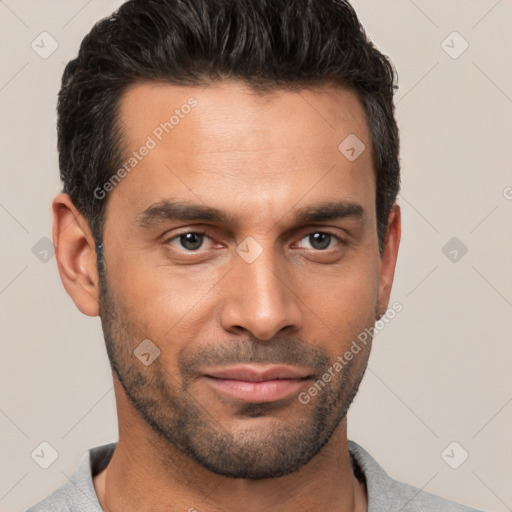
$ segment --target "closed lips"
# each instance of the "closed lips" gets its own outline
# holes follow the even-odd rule
[[[275,366],[267,368],[259,368],[255,366],[241,366],[215,370],[205,371],[204,375],[211,378],[230,380],[236,380],[248,382],[260,382],[284,379],[302,380],[311,376],[307,372],[294,369],[289,367]]]

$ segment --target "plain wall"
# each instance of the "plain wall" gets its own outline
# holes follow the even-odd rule
[[[349,416],[349,437],[363,445],[393,477],[440,495],[486,510],[504,511],[512,508],[512,377],[511,367],[512,260],[511,225],[512,199],[511,151],[512,119],[512,3],[508,0],[451,1],[433,0],[358,0],[353,3],[372,40],[397,66],[400,87],[396,99],[401,138],[403,234],[392,300],[401,302],[403,309],[376,337],[370,367]],[[0,3],[1,76],[0,80],[1,170],[0,220],[2,233],[2,259],[0,280],[1,334],[0,380],[0,511],[23,511],[67,480],[87,448],[117,439],[117,424],[111,377],[98,318],[82,316],[63,290],[51,252],[46,253],[45,237],[51,238],[51,199],[60,189],[56,143],[56,97],[65,63],[76,55],[80,41],[98,19],[111,13],[120,1],[9,0]],[[39,468],[30,454],[44,440],[56,448],[60,457],[47,470]],[[470,456],[458,469],[451,469],[440,454],[455,440]],[[59,43],[56,51],[44,60],[30,45],[45,30]],[[470,45],[459,57],[453,58],[466,44]],[[460,458],[459,446],[453,455]]]

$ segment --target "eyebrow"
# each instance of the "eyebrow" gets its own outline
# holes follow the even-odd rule
[[[234,215],[224,210],[202,204],[170,200],[163,200],[150,206],[137,216],[137,226],[148,227],[156,223],[167,221],[204,221],[236,226],[238,222]],[[294,219],[296,223],[319,222],[330,220],[340,220],[346,218],[352,218],[364,220],[367,216],[366,211],[361,204],[342,200],[340,201],[326,201],[321,203],[300,208],[294,213]]]
[[[229,224],[236,224],[235,218],[226,211],[205,205],[180,201],[164,200],[150,206],[136,217],[138,226],[146,227],[152,224],[162,221],[205,221]]]
[[[308,206],[298,209],[295,215],[296,222],[317,222],[331,220],[340,220],[346,218],[354,218],[363,220],[367,218],[366,211],[361,204],[353,202],[343,201],[329,201],[314,205]]]

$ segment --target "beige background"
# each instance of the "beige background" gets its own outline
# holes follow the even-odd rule
[[[392,300],[402,302],[403,310],[377,337],[367,376],[349,416],[351,438],[361,443],[394,477],[427,490],[485,510],[512,510],[512,387],[511,356],[512,270],[511,189],[512,79],[512,0],[387,0],[357,0],[354,5],[374,42],[395,61],[401,86],[397,96],[397,114],[401,130],[403,186],[399,201],[403,212],[404,232]],[[45,255],[44,237],[50,237],[50,200],[59,190],[55,126],[55,102],[64,63],[75,56],[80,41],[96,20],[112,12],[121,2],[111,0],[68,1],[0,0],[1,77],[0,82],[2,185],[0,203],[3,254],[0,279],[1,334],[0,467],[0,511],[22,511],[66,481],[86,448],[116,439],[117,429],[112,386],[99,320],[81,316],[63,290],[51,252]],[[47,470],[40,468],[30,456],[43,440],[50,443],[60,455]],[[30,46],[45,30],[59,43],[56,51],[44,60]],[[441,249],[455,236],[469,249],[457,262],[450,261]],[[453,465],[466,449],[470,457],[457,469],[450,468],[440,454],[454,440],[462,447],[448,452]],[[470,45],[459,58],[451,58],[465,45],[454,30]]]

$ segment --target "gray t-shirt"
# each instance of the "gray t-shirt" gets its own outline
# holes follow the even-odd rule
[[[444,499],[409,485],[396,481],[389,477],[383,469],[363,448],[354,442],[349,441],[349,449],[357,478],[366,480],[368,499],[368,512],[479,512],[474,509]],[[83,455],[77,468],[68,481],[44,500],[30,508],[27,512],[102,512],[93,484],[93,477],[106,467],[112,456],[117,443],[111,443],[90,449]]]

